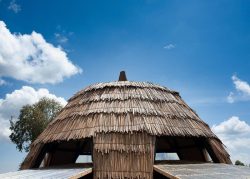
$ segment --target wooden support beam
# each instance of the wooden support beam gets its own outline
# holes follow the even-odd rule
[[[49,147],[51,147],[47,144],[45,145],[44,145],[39,153],[39,155],[34,159],[32,160],[36,161],[34,163],[30,168],[39,168],[41,164],[41,163],[43,160]]]
[[[172,175],[164,170],[162,170],[159,166],[155,165],[153,167],[154,171],[155,171],[170,179],[181,179],[177,177]]]
[[[206,139],[206,141],[204,143],[206,149],[214,163],[220,163],[220,161],[212,147],[208,140],[210,139]]]
[[[80,178],[85,176],[93,172],[92,168],[85,170],[81,172],[76,175],[70,177],[69,179],[80,179]]]

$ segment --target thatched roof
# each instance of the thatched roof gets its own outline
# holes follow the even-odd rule
[[[128,81],[124,72],[122,72],[118,81],[91,85],[80,91],[68,100],[68,104],[64,107],[60,113],[47,127],[33,143],[30,151],[21,167],[23,169],[39,167],[41,161],[47,152],[49,159],[48,166],[53,165],[58,163],[60,157],[64,155],[64,163],[74,162],[74,156],[79,155],[78,150],[83,150],[83,148],[75,148],[77,152],[67,152],[66,148],[64,154],[60,153],[59,146],[58,147],[58,155],[56,146],[65,143],[70,143],[66,141],[76,142],[78,147],[83,147],[84,141],[88,142],[89,139],[81,140],[92,136],[93,147],[92,153],[95,178],[124,178],[122,176],[129,178],[152,178],[153,172],[154,154],[157,149],[156,142],[160,149],[159,142],[156,137],[163,139],[168,138],[166,143],[180,155],[182,160],[198,160],[207,161],[206,156],[203,149],[205,148],[210,155],[214,162],[223,163],[231,163],[230,157],[224,148],[222,143],[212,131],[206,123],[200,119],[198,115],[183,101],[178,92],[173,91],[165,87],[151,83],[145,82],[136,82]],[[181,148],[178,138],[189,140],[189,149]],[[65,160],[65,155],[69,156]],[[189,155],[190,151],[194,153]],[[83,142],[81,146],[79,142]]]
[[[200,137],[217,138],[206,123],[202,121],[199,117],[183,100],[178,93],[167,88],[152,83],[142,82],[119,81],[115,82],[101,83],[91,85],[75,94],[73,97],[68,100],[68,103],[54,121],[51,122],[45,130],[32,145],[39,143],[45,143],[57,141],[76,139],[80,139],[94,136],[98,133],[118,132],[123,133],[141,132],[143,131],[149,134],[159,136],[163,135],[168,136],[187,136]]]

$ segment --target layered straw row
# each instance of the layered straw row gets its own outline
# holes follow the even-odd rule
[[[79,92],[69,100],[69,102],[66,106],[56,118],[37,139],[34,144],[35,145],[40,142],[44,143],[62,140],[81,139],[87,137],[91,137],[100,132],[104,133],[115,132],[123,133],[136,132],[146,132],[152,135],[181,136],[216,137],[211,131],[208,125],[201,120],[198,116],[181,98],[178,93],[163,87],[149,83],[133,82],[120,82],[102,83],[90,86]]]

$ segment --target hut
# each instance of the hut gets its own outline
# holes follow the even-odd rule
[[[178,92],[174,91],[162,86],[147,82],[136,82],[128,81],[124,71],[120,73],[119,81],[91,85],[80,91],[68,100],[68,103],[59,114],[47,127],[33,143],[29,152],[20,168],[23,169],[29,169],[41,167],[47,167],[71,164],[74,164],[79,155],[91,155],[93,163],[93,178],[98,179],[132,179],[136,178],[145,179],[153,179],[153,167],[156,162],[155,156],[160,153],[174,153],[178,156],[179,161],[223,163],[230,164],[231,162],[230,157],[219,138],[214,134],[206,123],[200,119],[196,112],[189,107],[183,100]]]

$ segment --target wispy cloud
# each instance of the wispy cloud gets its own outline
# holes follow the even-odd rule
[[[238,160],[242,161],[247,164],[250,164],[250,157],[249,159],[250,153],[250,125],[245,122],[244,120],[239,120],[241,119],[237,116],[233,116],[228,119],[228,120],[224,121],[221,123],[212,127],[212,131],[219,137],[226,146],[230,154],[233,161]]]
[[[246,82],[240,79],[235,75],[232,76],[233,83],[234,83],[237,90],[244,93],[248,95],[250,95],[250,85]]]
[[[215,105],[220,104],[225,102],[225,98],[221,97],[218,97],[210,96],[208,97],[194,98],[187,100],[188,104],[192,106],[198,107],[199,106],[204,106]]]
[[[6,81],[0,78],[0,86],[6,85],[8,83]]]
[[[12,12],[17,13],[21,11],[21,6],[20,5],[16,3],[16,0],[12,0],[9,5],[8,8],[8,9],[14,11]]]
[[[249,83],[240,79],[235,75],[233,75],[232,78],[233,83],[235,88],[235,92],[230,92],[228,96],[227,97],[227,101],[230,103],[234,103],[236,101],[245,101],[250,100],[250,87]]]
[[[68,42],[68,38],[65,36],[61,34],[57,33],[54,34],[54,35],[56,39],[56,41],[60,44],[62,44]]]
[[[59,25],[56,27],[56,31],[58,32],[54,33],[54,35],[55,39],[58,44],[62,45],[68,42],[69,41],[69,37],[70,37],[75,33],[71,32],[68,32],[65,30]]]
[[[234,93],[232,92],[231,91],[227,97],[228,104],[229,103],[234,103],[235,99],[234,98]]]
[[[169,44],[163,47],[163,48],[168,50],[173,49],[176,47],[174,44]]]

